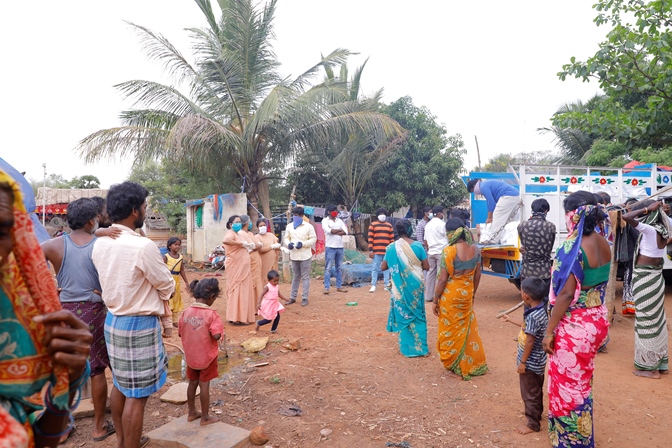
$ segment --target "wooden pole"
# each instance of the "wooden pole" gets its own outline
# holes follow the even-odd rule
[[[482,169],[481,166],[481,162],[479,145],[478,142],[476,134],[475,136],[475,140],[477,152],[478,161],[478,165],[479,171]]]
[[[515,306],[507,310],[503,311],[496,315],[496,317],[497,319],[505,315],[507,315],[523,306],[524,304],[524,302],[522,301]]]

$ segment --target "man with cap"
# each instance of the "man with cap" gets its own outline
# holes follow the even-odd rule
[[[312,225],[304,220],[304,207],[294,207],[292,210],[292,222],[288,223],[285,233],[284,244],[290,251],[290,257],[292,268],[292,280],[289,305],[295,303],[298,295],[299,284],[301,283],[302,287],[302,306],[308,305],[308,300],[310,284],[310,274],[312,259],[312,249],[315,245],[317,241],[316,233]]]
[[[434,206],[432,209],[433,218],[425,225],[424,238],[424,243],[428,250],[428,258],[429,268],[425,280],[425,299],[428,303],[433,301],[434,293],[443,249],[448,245],[448,241],[446,233],[444,218],[444,210],[442,206]]]
[[[326,264],[324,274],[324,294],[329,294],[332,270],[336,278],[336,288],[338,292],[348,292],[342,285],[342,278],[341,265],[344,253],[344,247],[343,236],[348,234],[347,227],[343,221],[338,217],[338,211],[336,206],[331,204],[326,207],[327,216],[322,221],[322,225],[325,236],[325,240],[326,252],[325,256]]]

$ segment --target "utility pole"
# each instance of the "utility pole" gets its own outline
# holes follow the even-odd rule
[[[477,137],[475,134],[475,141],[477,150],[478,162],[479,171],[482,169],[481,166],[480,150],[479,147]]]
[[[42,213],[42,225],[45,226],[46,203],[46,178],[47,174],[46,167],[46,163],[43,163],[43,168],[44,172],[43,177],[43,199],[42,204],[43,208]]]

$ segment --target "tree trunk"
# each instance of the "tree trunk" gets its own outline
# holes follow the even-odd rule
[[[268,181],[266,178],[258,182],[258,199],[260,208],[259,209],[268,220],[271,220],[272,214],[270,208],[270,197]],[[271,222],[271,227],[269,230],[273,231],[273,226]]]
[[[353,232],[355,236],[356,245],[358,249],[364,251],[368,252],[368,241],[365,237],[363,233],[364,223],[362,219],[355,221],[353,218]]]

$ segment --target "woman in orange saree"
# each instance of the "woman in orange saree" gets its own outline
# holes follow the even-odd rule
[[[474,296],[478,288],[481,276],[480,251],[473,241],[471,233],[460,218],[450,218],[446,225],[449,244],[443,251],[441,268],[434,295],[434,314],[439,318],[437,348],[440,358],[446,369],[468,380],[473,376],[483,375],[488,370],[484,351],[478,331],[478,325],[473,309]]]

